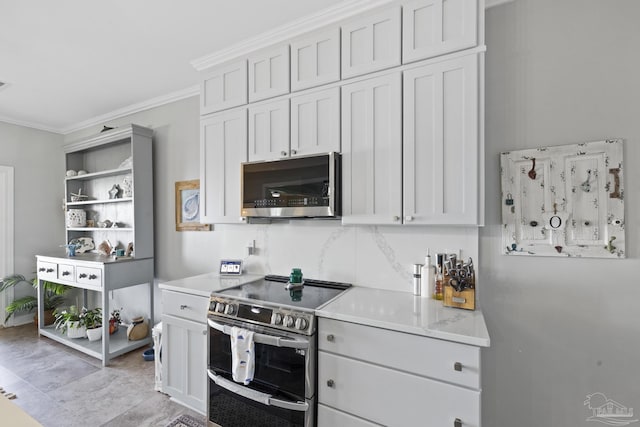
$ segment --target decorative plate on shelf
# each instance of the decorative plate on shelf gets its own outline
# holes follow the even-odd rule
[[[94,240],[90,237],[80,237],[69,240],[69,245],[77,245],[76,252],[78,253],[82,253],[86,252],[95,248]]]

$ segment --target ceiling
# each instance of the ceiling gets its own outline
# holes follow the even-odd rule
[[[114,112],[122,111],[163,99],[177,99],[195,94],[198,83],[198,73],[189,62],[239,43],[287,23],[348,1],[344,0],[127,0],[28,0],[4,0],[0,17],[0,81],[7,84],[0,86],[0,121],[37,128],[64,134],[99,122]]]

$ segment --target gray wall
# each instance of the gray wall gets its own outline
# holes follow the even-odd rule
[[[22,274],[29,279],[35,277],[36,265],[35,254],[48,250],[64,243],[64,220],[62,206],[64,191],[62,179],[64,172],[64,158],[62,150],[62,136],[55,134],[0,122],[0,165],[14,167],[14,272]],[[35,292],[28,286],[16,290],[16,298]],[[32,316],[17,316],[16,323],[22,322]]]
[[[637,310],[638,296],[640,204],[638,186],[640,179],[640,57],[639,2],[635,0],[518,0],[488,10],[486,18],[486,164],[487,226],[480,231],[480,269],[482,276],[480,300],[492,339],[492,347],[483,353],[483,420],[486,427],[586,426],[595,424],[585,419],[592,414],[583,404],[587,394],[599,392],[628,407],[640,407],[640,383],[637,377],[640,348],[640,329]],[[508,150],[600,140],[609,137],[625,138],[625,184],[627,256],[626,260],[506,257],[501,255],[499,152]]]

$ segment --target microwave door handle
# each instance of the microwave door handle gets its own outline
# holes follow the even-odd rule
[[[207,370],[208,377],[219,386],[233,393],[262,404],[273,406],[289,410],[302,411],[306,411],[310,408],[307,402],[294,402],[277,399],[268,394],[257,391],[231,381],[217,375],[210,370]]]
[[[289,339],[281,337],[258,333],[254,333],[254,342],[256,343],[263,344],[275,347],[302,349],[309,349],[309,341],[304,339]],[[208,319],[208,325],[213,328],[227,335],[231,335],[231,326],[221,324],[210,319]]]

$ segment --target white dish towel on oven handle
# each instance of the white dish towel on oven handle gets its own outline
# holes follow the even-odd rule
[[[232,376],[234,381],[240,383],[247,385],[253,380],[255,366],[254,343],[254,332],[249,330],[237,327],[232,327],[230,336],[231,340],[232,368]]]

